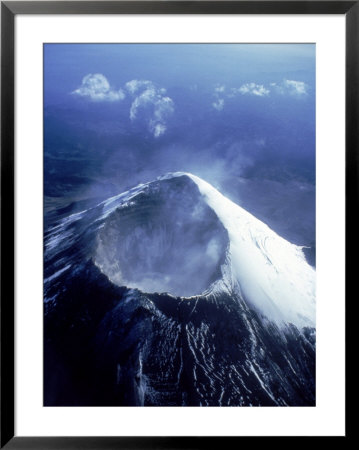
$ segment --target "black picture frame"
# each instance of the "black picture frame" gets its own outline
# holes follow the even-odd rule
[[[27,437],[14,435],[15,410],[14,405],[14,293],[15,276],[14,271],[14,154],[14,57],[14,19],[17,14],[212,14],[334,14],[345,15],[346,21],[346,300],[350,292],[354,292],[354,283],[356,267],[351,261],[358,223],[351,213],[358,205],[359,95],[359,1],[278,1],[91,1],[1,1],[1,179],[1,377],[1,434],[0,447],[8,449],[116,449],[204,448],[211,445],[230,447],[238,446],[246,437],[69,437]],[[346,395],[346,438],[351,436],[348,413],[350,398]],[[348,316],[346,312],[346,342],[348,342]],[[285,441],[292,438],[281,438]]]

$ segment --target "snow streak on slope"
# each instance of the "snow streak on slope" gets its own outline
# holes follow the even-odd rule
[[[292,244],[279,236],[266,225],[239,206],[224,196],[208,183],[198,177],[188,173],[176,172],[163,178],[176,177],[186,175],[194,181],[208,204],[214,211],[228,232],[230,240],[229,258],[231,266],[232,276],[237,282],[247,301],[269,319],[281,324],[286,323],[292,323],[300,328],[304,326],[315,326],[315,271],[306,261],[301,247]]]

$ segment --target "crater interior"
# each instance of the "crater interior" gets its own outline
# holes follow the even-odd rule
[[[94,259],[95,263],[108,278],[117,285],[137,288],[144,292],[166,292],[176,296],[187,297],[201,294],[215,281],[221,277],[221,266],[224,262],[228,245],[228,233],[213,211],[205,202],[196,185],[190,178],[184,176],[166,180],[157,181],[150,184],[132,200],[115,210],[106,220],[97,237],[97,246]]]

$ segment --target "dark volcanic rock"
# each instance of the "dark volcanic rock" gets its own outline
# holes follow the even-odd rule
[[[162,180],[126,194],[124,201],[104,214],[105,207],[113,204],[113,200],[62,220],[45,233],[44,402],[46,406],[254,406],[315,406],[315,329],[306,327],[300,330],[291,323],[281,327],[253,309],[242,293],[223,284],[221,278],[229,242],[227,232],[213,211],[203,201],[196,186],[186,176],[174,179]],[[175,295],[154,292],[167,290]],[[147,279],[154,281],[154,287],[147,284]]]

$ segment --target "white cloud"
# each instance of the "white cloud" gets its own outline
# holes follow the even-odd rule
[[[223,85],[219,85],[214,88],[214,94],[215,100],[212,104],[212,107],[218,111],[222,111],[224,108],[226,98],[233,98],[239,95],[251,95],[263,97],[270,95],[270,90],[262,85],[257,84],[252,82],[252,83],[243,84],[240,88],[227,88]]]
[[[224,106],[224,100],[226,88],[225,85],[217,85],[214,89],[214,94],[215,100],[212,104],[213,108],[219,111],[223,110]]]
[[[308,86],[305,82],[301,81],[291,80],[284,79],[281,83],[271,83],[271,85],[275,91],[276,92],[281,95],[291,95],[297,97],[306,96],[308,93]]]
[[[220,85],[221,86],[217,86],[215,89],[215,92],[220,93],[224,93],[225,91],[225,87],[224,85]]]
[[[153,133],[155,137],[158,137],[162,135],[166,131],[166,127],[164,124],[160,123],[156,123],[156,124],[151,125],[151,128]]]
[[[116,90],[111,89],[111,87],[107,79],[104,75],[100,74],[88,74],[83,78],[81,86],[71,93],[82,97],[86,97],[94,101],[119,101],[125,99],[125,94],[122,89]]]
[[[212,105],[217,111],[219,111],[223,110],[224,106],[224,99],[220,98],[218,99],[214,102],[213,101]]]
[[[295,95],[299,95],[299,96],[308,94],[307,93],[307,84],[301,81],[289,80],[284,80],[283,84],[284,86],[290,94]]]
[[[270,90],[266,88],[262,85],[257,84],[252,82],[253,83],[248,83],[241,86],[237,91],[243,95],[249,94],[248,95],[262,96],[261,97],[269,95],[270,91]]]
[[[139,118],[139,113],[141,110],[141,117],[147,124],[149,131],[156,137],[162,136],[167,129],[166,122],[168,118],[174,111],[174,103],[172,99],[166,95],[166,88],[158,87],[151,81],[147,80],[132,80],[125,83],[125,88],[132,98],[129,114],[131,122]],[[114,90],[105,76],[101,74],[88,74],[83,78],[81,86],[71,93],[78,96],[86,97],[93,101],[119,101],[124,99],[126,95],[123,89]]]
[[[214,89],[213,95],[216,100],[212,103],[212,107],[219,111],[224,110],[225,99],[233,98],[239,95],[248,95],[260,97],[266,97],[273,93],[276,93],[282,95],[289,95],[297,97],[308,95],[308,86],[304,81],[289,80],[285,79],[281,83],[271,82],[266,86],[262,84],[257,84],[253,82],[246,83],[238,87],[227,88],[223,85],[217,85]]]
[[[135,99],[132,103],[130,110],[130,117],[131,121],[136,119],[138,110],[142,107],[142,108],[146,106],[146,105],[153,104],[155,101],[156,94],[154,88],[149,88],[144,91],[138,96]]]
[[[166,95],[166,89],[156,87],[153,82],[146,80],[132,80],[126,84],[126,87],[131,94],[137,95],[131,104],[130,113],[130,119],[133,121],[137,119],[140,111],[142,111],[145,115],[149,131],[156,137],[161,136],[167,130],[166,123],[167,119],[174,111],[174,104],[172,99]]]
[[[151,81],[145,80],[135,80],[135,79],[126,83],[126,89],[132,94],[134,94],[141,89],[145,88],[149,88],[153,87],[153,83]]]

